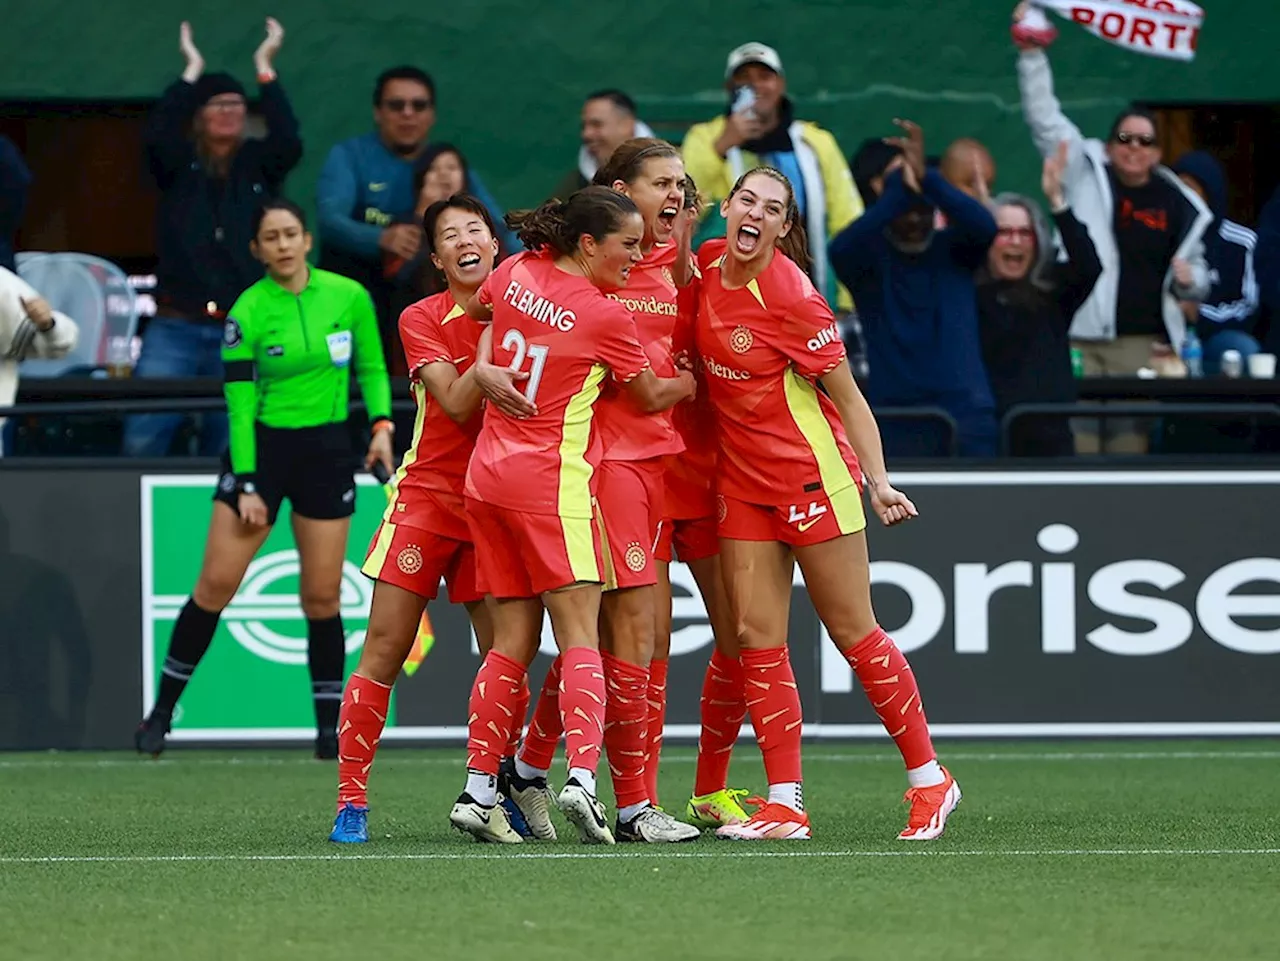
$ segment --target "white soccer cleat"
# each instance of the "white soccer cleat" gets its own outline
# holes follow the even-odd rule
[[[637,816],[625,823],[618,821],[614,830],[617,840],[623,842],[652,843],[678,843],[696,841],[701,835],[701,831],[696,826],[682,822],[656,807],[650,806],[641,811]]]
[[[500,805],[484,806],[475,801],[470,795],[463,793],[455,804],[448,818],[453,827],[462,832],[472,835],[477,841],[486,843],[517,844],[523,843],[523,839],[512,827],[505,812]]]
[[[743,841],[778,840],[806,840],[811,838],[810,822],[807,812],[800,812],[780,803],[767,803],[743,823],[724,825],[716,830],[716,838]]]
[[[932,787],[908,789],[903,799],[911,803],[908,824],[898,837],[903,840],[932,840],[942,836],[949,816],[956,808],[962,797],[959,785],[944,767],[945,782]]]
[[[557,833],[549,812],[556,801],[555,796],[548,786],[545,777],[526,781],[513,776],[508,782],[509,797],[523,815],[534,840],[557,841]]]
[[[582,843],[613,845],[615,840],[607,824],[604,807],[596,797],[590,794],[574,780],[570,779],[557,797],[557,805],[566,818],[577,828]]]

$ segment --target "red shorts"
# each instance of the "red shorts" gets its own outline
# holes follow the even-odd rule
[[[754,504],[719,494],[719,538],[750,541],[778,541],[793,547],[812,545],[864,530],[866,525],[860,494],[856,486],[851,486],[830,496],[821,491],[807,495],[803,503],[776,506]]]
[[[687,520],[715,517],[716,509],[714,483],[715,463],[700,465],[678,459],[690,457],[686,454],[669,455],[666,459],[665,492],[665,516],[677,520]]]
[[[694,519],[664,520],[661,526],[656,554],[658,560],[670,563],[673,559],[688,563],[719,555],[719,539],[717,519],[713,516]]]
[[[653,560],[664,504],[664,463],[660,457],[641,461],[603,461],[598,470],[597,513],[605,562],[605,590],[647,586],[657,584],[657,571]]]
[[[451,603],[471,603],[483,600],[483,593],[478,589],[475,550],[471,541],[461,541],[418,528],[383,520],[373,538],[361,570],[366,576],[401,588],[430,600],[437,596],[441,579],[445,581]]]
[[[563,518],[558,515],[517,511],[466,497],[467,517],[475,545],[480,590],[499,599],[530,598],[580,582],[601,582],[604,564],[594,522],[590,519]]]
[[[463,495],[460,488],[456,491],[414,487],[400,487],[384,519],[390,519],[396,524],[433,532],[452,540],[470,542],[471,536],[467,521]]]

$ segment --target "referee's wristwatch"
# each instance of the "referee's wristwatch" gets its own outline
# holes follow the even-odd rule
[[[246,476],[242,476],[237,479],[237,490],[239,494],[245,494],[254,495],[259,493],[254,478]]]

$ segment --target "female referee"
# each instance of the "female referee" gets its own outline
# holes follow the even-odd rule
[[[696,840],[698,831],[656,808],[656,743],[660,746],[666,679],[665,653],[669,648],[669,618],[665,619],[666,637],[659,637],[659,565],[655,556],[664,514],[666,457],[684,448],[672,424],[672,411],[650,412],[624,388],[607,384],[597,402],[595,422],[602,449],[596,497],[606,565],[604,594],[601,603],[600,642],[609,696],[606,713],[605,745],[618,807],[618,831],[621,838],[648,843]],[[642,260],[632,268],[625,287],[604,292],[632,313],[640,342],[658,376],[673,377],[676,371],[671,349],[681,291],[692,275],[691,253],[672,241],[684,200],[684,167],[678,149],[658,138],[637,138],[622,143],[596,175],[595,182],[631,198],[643,219]],[[516,777],[511,780],[513,798],[519,806],[528,795],[526,785],[546,778],[561,731],[556,693],[560,678],[559,661],[548,672],[530,729],[516,760]],[[650,668],[656,645],[661,643],[664,656],[658,677],[651,677]],[[538,817],[538,810],[522,810],[527,820]]]
[[[482,653],[492,646],[491,621],[476,582],[475,554],[463,504],[463,482],[481,422],[481,395],[471,371],[483,326],[465,315],[464,307],[492,270],[499,249],[489,212],[480,200],[461,194],[429,204],[422,221],[428,256],[448,289],[411,305],[400,315],[399,328],[417,410],[413,436],[395,478],[395,494],[371,543],[362,571],[376,580],[368,627],[359,663],[348,680],[342,703],[339,734],[338,810],[330,840],[340,843],[367,842],[369,775],[388,714],[391,691],[413,643],[426,602],[436,597],[442,578],[447,585],[451,602],[467,606]],[[527,707],[527,699],[518,709],[517,738]]]
[[[364,466],[380,461],[392,470],[390,389],[371,301],[362,286],[346,278],[310,267],[305,259],[313,244],[301,208],[287,199],[268,200],[255,215],[251,251],[266,266],[266,276],[246,290],[230,308],[224,331],[225,392],[230,424],[230,443],[219,478],[201,573],[194,590],[175,623],[155,705],[134,735],[138,751],[158,757],[163,750],[176,704],[211,641],[222,611],[236,592],[248,566],[270,532],[285,497],[291,502],[291,520],[300,563],[300,602],[308,623],[308,658],[317,723],[316,757],[337,758],[337,727],[345,662],[345,636],[338,608],[349,520],[355,508],[354,460],[346,425],[351,367],[355,371],[374,430]]]
[[[606,683],[598,639],[602,568],[600,534],[593,522],[593,486],[601,451],[592,440],[594,406],[609,372],[650,411],[664,410],[693,394],[694,380],[687,371],[665,379],[655,375],[639,342],[631,312],[601,292],[625,287],[632,268],[642,260],[643,221],[631,199],[606,187],[587,187],[568,198],[507,219],[530,251],[502,263],[467,306],[469,315],[491,327],[494,360],[521,374],[524,395],[535,412],[519,419],[490,404],[466,476],[466,502],[482,585],[493,601],[494,645],[480,667],[469,702],[468,781],[449,817],[454,827],[485,840],[519,844],[521,839],[495,805],[501,752],[509,739],[528,665],[536,651],[545,607],[563,660],[559,707],[565,727],[569,777],[556,802],[586,843],[614,843],[596,793],[595,773],[604,736]]]
[[[718,502],[722,568],[740,643],[749,710],[769,782],[769,800],[744,823],[719,827],[719,837],[743,840],[810,838],[801,785],[801,705],[786,645],[794,554],[817,614],[848,661],[907,764],[911,811],[901,839],[924,840],[939,837],[960,796],[959,786],[937,761],[915,679],[905,657],[879,626],[872,607],[861,486],[869,486],[872,508],[887,527],[916,516],[915,505],[889,484],[876,421],[852,377],[831,310],[804,271],[806,245],[794,195],[786,177],[774,168],[758,168],[741,177],[720,207],[727,223],[726,239],[706,242],[699,252],[703,288],[695,340],[719,434]]]

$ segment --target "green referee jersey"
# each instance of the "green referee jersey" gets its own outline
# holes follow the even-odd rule
[[[312,267],[306,288],[296,295],[267,276],[246,290],[231,307],[225,324],[222,351],[225,371],[225,393],[230,425],[230,454],[232,469],[237,476],[252,475],[257,467],[255,422],[274,428],[296,429],[343,422],[348,418],[351,368],[355,371],[370,419],[390,417],[390,387],[373,306],[367,291],[358,283],[340,275]]]

